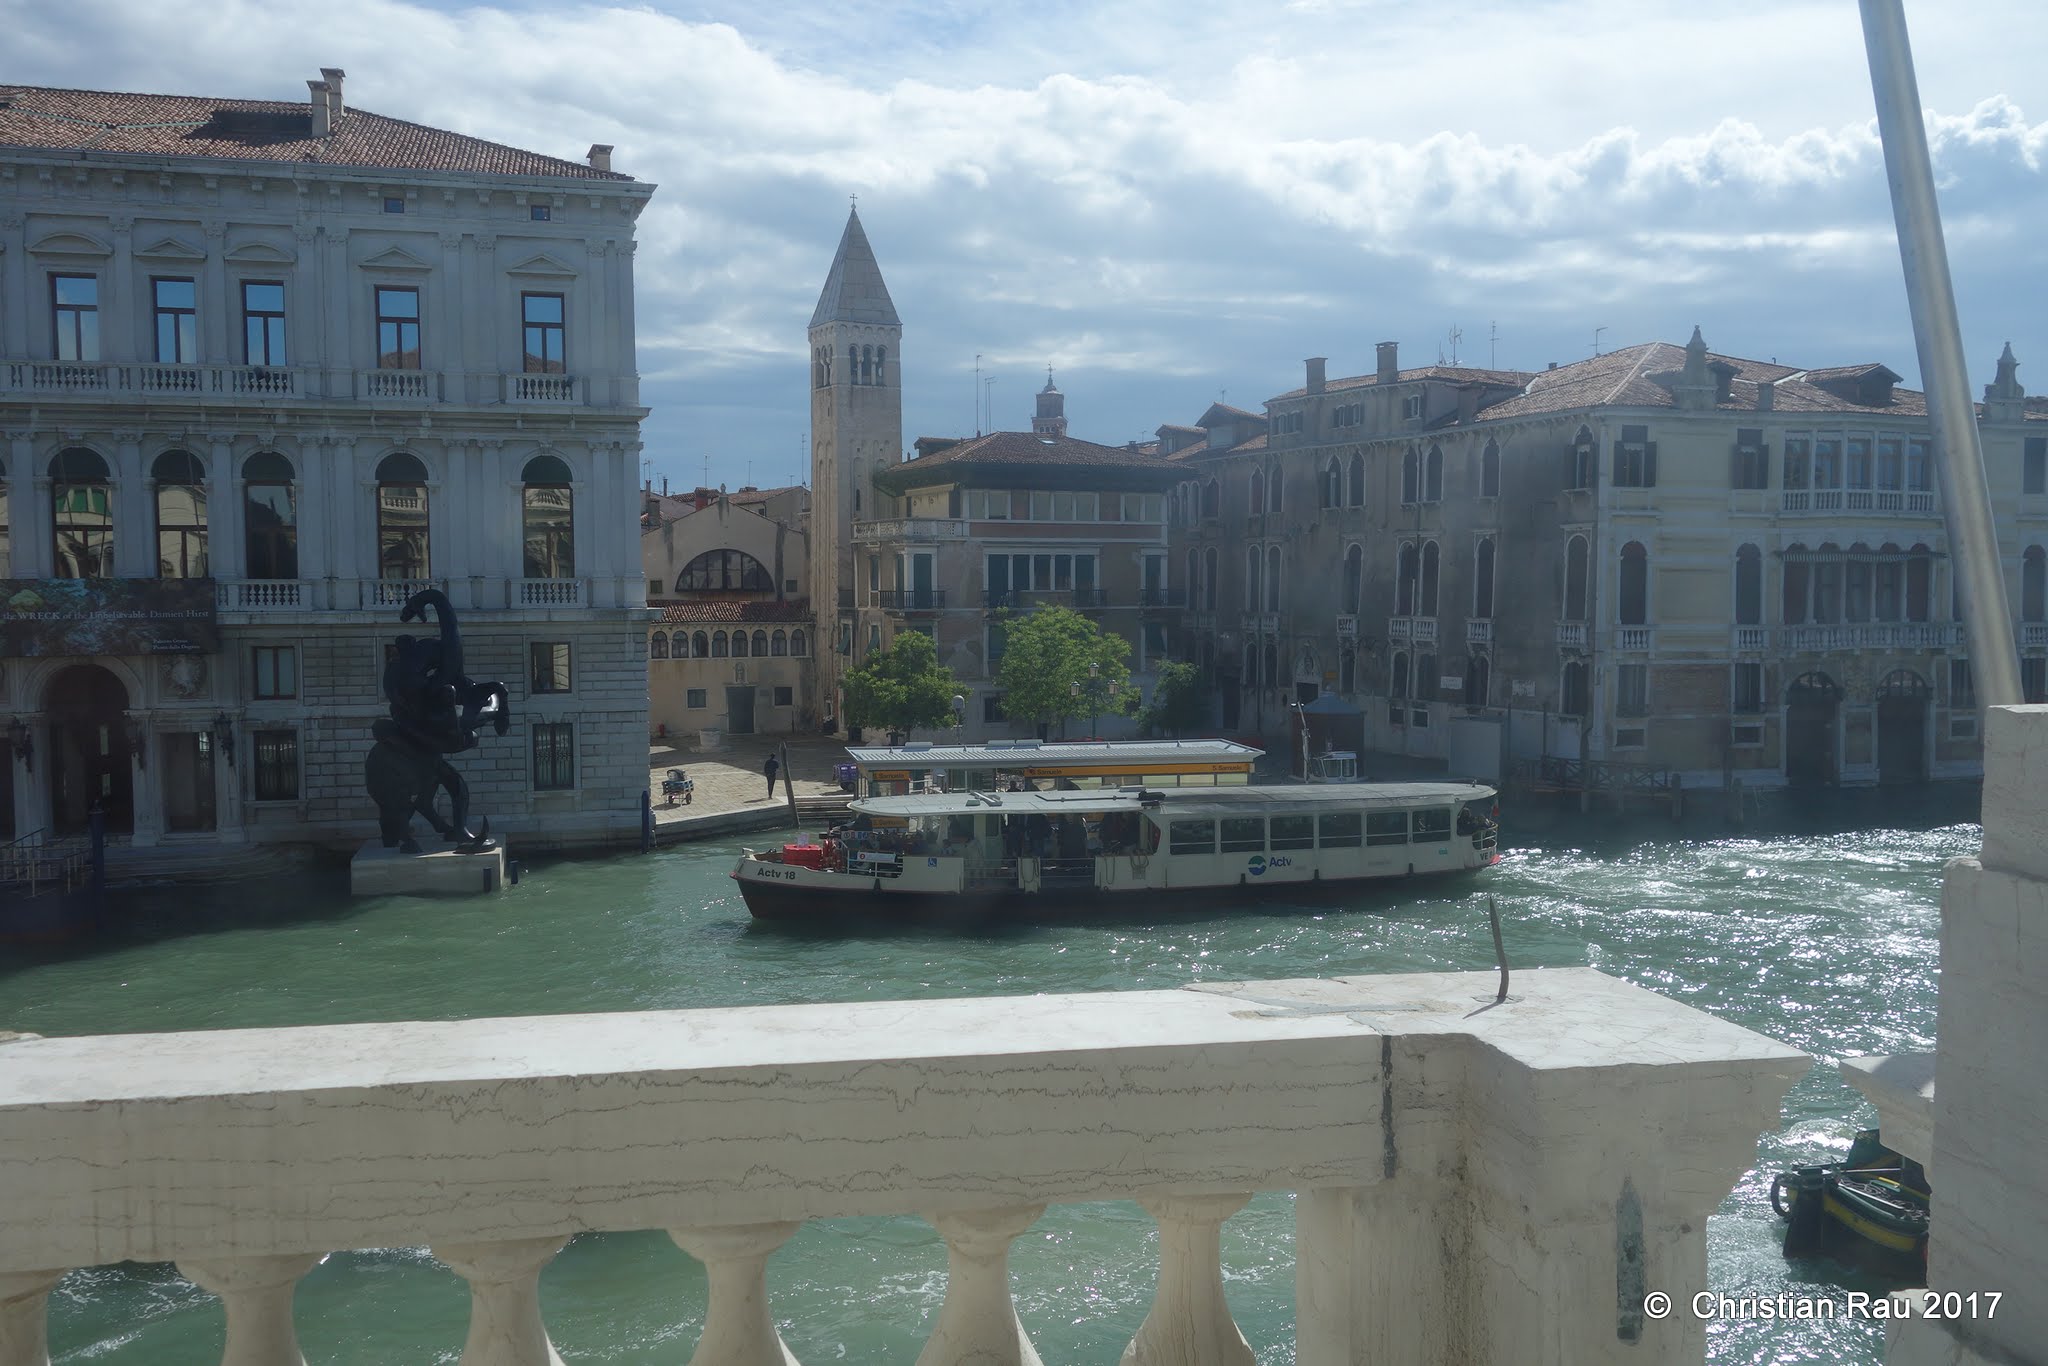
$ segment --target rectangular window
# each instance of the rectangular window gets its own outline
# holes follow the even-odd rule
[[[1812,485],[1817,490],[1840,489],[1842,481],[1842,437],[1834,434],[1822,434],[1815,439],[1812,466]]]
[[[1763,442],[1762,429],[1738,429],[1736,436],[1735,469],[1732,483],[1734,488],[1745,490],[1763,490],[1769,487],[1768,457]]]
[[[1872,437],[1866,435],[1850,435],[1846,440],[1845,450],[1846,468],[1845,477],[1847,488],[1855,490],[1867,490],[1873,487]]]
[[[793,688],[786,686],[778,686],[773,689],[773,705],[779,707],[793,706]]]
[[[1315,819],[1312,815],[1277,816],[1271,817],[1270,847],[1274,852],[1314,848]]]
[[[153,278],[151,282],[155,322],[155,360],[164,364],[191,364],[198,360],[195,281],[188,278]]]
[[[384,197],[383,202],[383,211],[388,214],[403,214],[406,210],[406,203],[402,197]]]
[[[1967,658],[1951,658],[1949,665],[1949,706],[1955,709],[1967,709],[1976,707],[1973,677],[1970,662]]]
[[[1903,489],[1903,463],[1902,442],[1899,436],[1892,434],[1882,434],[1877,438],[1876,487],[1882,491],[1898,492]]]
[[[524,359],[524,370],[529,373],[566,373],[565,328],[565,298],[559,293],[526,293],[521,295]]]
[[[1785,490],[1802,491],[1809,487],[1811,460],[1811,434],[1787,432],[1784,439],[1783,476],[1783,486]]]
[[[281,282],[244,281],[241,288],[245,334],[245,363],[254,366],[282,366],[287,365],[285,290]]]
[[[536,722],[532,734],[533,786],[536,791],[567,790],[574,787],[575,764],[572,722]]]
[[[1763,697],[1763,666],[1761,662],[1751,661],[1734,664],[1733,711],[1740,714],[1759,714],[1764,710]]]
[[[256,646],[251,649],[252,669],[252,697],[261,700],[297,698],[296,649],[292,646]]]
[[[530,205],[530,221],[546,222],[551,220],[551,206],[545,205]]]
[[[98,318],[98,280],[94,275],[52,275],[51,280],[55,356],[58,361],[93,362],[100,358]]]
[[[1052,494],[1047,491],[1034,491],[1030,497],[1030,519],[1036,521],[1049,521],[1053,519],[1053,509]]]
[[[1614,733],[1614,748],[1619,749],[1638,749],[1646,746],[1646,728],[1639,727],[1617,728]]]
[[[1365,842],[1368,847],[1407,843],[1408,838],[1408,813],[1400,811],[1366,813]]]
[[[1621,437],[1615,448],[1615,462],[1614,481],[1617,487],[1652,487],[1656,481],[1646,425],[1624,425],[1621,430]]]
[[[1174,820],[1169,823],[1169,849],[1172,854],[1211,854],[1215,852],[1215,823],[1210,820]]]
[[[2048,493],[2048,437],[2027,437],[2024,441],[2022,492],[2026,494],[2039,494]]]
[[[2040,656],[2028,656],[2020,659],[2020,671],[2024,701],[2031,704],[2048,703],[2048,659]]]
[[[1318,835],[1320,848],[1355,848],[1361,846],[1363,821],[1358,812],[1324,814],[1318,817]]]
[[[161,738],[163,810],[166,830],[175,833],[197,833],[216,829],[215,737],[210,730],[166,733]]]
[[[257,801],[279,801],[296,800],[299,794],[298,737],[295,730],[264,730],[253,733],[252,740],[254,755],[253,799]]]
[[[535,694],[566,693],[571,690],[570,645],[565,642],[534,642],[529,645],[531,692]]]
[[[1647,692],[1647,664],[1623,664],[1617,668],[1617,685],[1616,714],[1620,716],[1644,716],[1648,715]]]
[[[1402,411],[1404,419],[1412,420],[1419,419],[1423,412],[1423,398],[1421,394],[1412,394],[1404,397]]]
[[[1429,842],[1448,839],[1452,829],[1452,813],[1447,807],[1412,811],[1412,839],[1416,842]]]
[[[701,709],[707,707],[707,690],[699,688],[686,689],[686,707],[692,709]]]
[[[988,723],[996,723],[1006,721],[1007,717],[1002,705],[1002,698],[998,695],[984,695],[982,708],[984,721]]]
[[[420,316],[419,292],[415,287],[379,287],[375,289],[379,370],[419,370],[421,365]]]

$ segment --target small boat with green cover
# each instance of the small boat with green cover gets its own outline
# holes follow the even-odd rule
[[[1788,1221],[1783,1248],[1786,1257],[1834,1255],[1875,1264],[1909,1276],[1924,1273],[1929,1225],[1929,1187],[1921,1166],[1883,1145],[1878,1130],[1860,1131],[1842,1164],[1798,1168],[1775,1175],[1770,1196],[1774,1210]]]

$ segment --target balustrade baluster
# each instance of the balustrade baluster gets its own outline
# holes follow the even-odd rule
[[[65,1273],[58,1270],[0,1273],[0,1366],[49,1366],[47,1342],[47,1295]]]
[[[459,1366],[563,1366],[548,1337],[540,1311],[537,1283],[540,1271],[568,1240],[564,1236],[432,1247],[433,1255],[468,1280],[472,1293],[471,1320]]]
[[[1017,1315],[1010,1288],[1007,1262],[1010,1244],[1044,1213],[1044,1204],[948,1212],[926,1216],[947,1242],[948,1278],[943,1304],[933,1333],[917,1360],[917,1366],[1040,1366],[1040,1361]]]
[[[801,1227],[801,1221],[779,1222],[671,1230],[671,1238],[706,1267],[708,1304],[704,1329],[689,1366],[800,1366],[780,1337],[769,1311],[765,1274],[767,1258]]]
[[[298,1281],[323,1259],[323,1253],[178,1261],[178,1270],[191,1282],[223,1299],[227,1336],[221,1366],[306,1366],[295,1336],[293,1298]]]
[[[1255,1357],[1230,1314],[1223,1292],[1220,1252],[1220,1225],[1249,1201],[1248,1193],[1200,1195],[1169,1195],[1139,1200],[1159,1227],[1160,1265],[1156,1296],[1148,1315],[1121,1357],[1121,1366],[1254,1366]]]

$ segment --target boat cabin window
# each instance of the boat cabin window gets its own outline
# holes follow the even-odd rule
[[[1324,848],[1355,848],[1360,846],[1363,821],[1359,812],[1322,814],[1318,819],[1320,846]]]
[[[1221,850],[1226,853],[1263,852],[1265,845],[1264,819],[1260,817],[1236,817],[1221,820]]]
[[[1172,820],[1169,827],[1170,853],[1175,854],[1210,854],[1215,852],[1215,823],[1209,820]]]
[[[1406,843],[1408,838],[1408,813],[1403,811],[1383,811],[1366,813],[1366,846],[1376,846]]]
[[[1414,841],[1421,842],[1447,840],[1451,834],[1452,824],[1451,812],[1446,807],[1412,811],[1412,833]]]
[[[1309,815],[1272,816],[1270,823],[1270,848],[1275,851],[1310,849],[1314,847],[1314,817]]]

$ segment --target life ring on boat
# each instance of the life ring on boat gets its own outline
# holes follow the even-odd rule
[[[1790,1217],[1790,1205],[1781,1200],[1782,1194],[1791,1188],[1790,1174],[1781,1172],[1773,1177],[1770,1193],[1770,1203],[1775,1213],[1782,1217]]]

